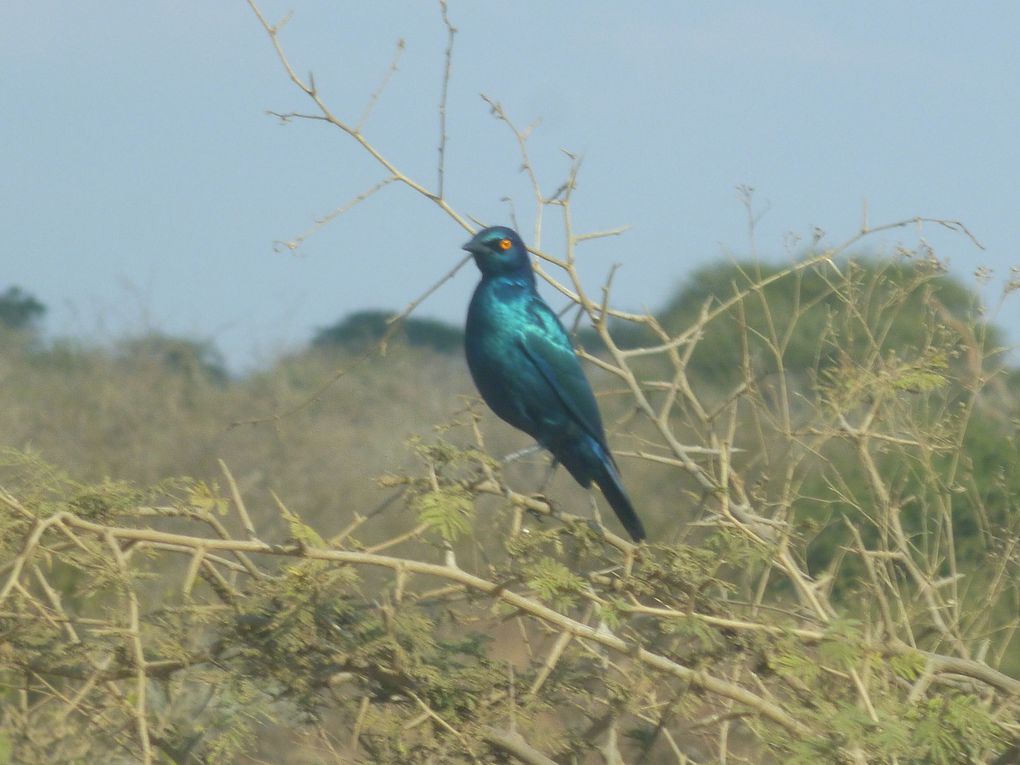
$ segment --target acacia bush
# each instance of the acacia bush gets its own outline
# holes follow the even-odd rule
[[[0,630],[5,645],[3,744],[9,762],[235,762],[250,756],[273,762],[585,761],[706,762],[1007,762],[1018,729],[1016,451],[997,452],[998,481],[987,485],[989,450],[1015,428],[1016,400],[994,383],[1005,371],[997,350],[967,345],[983,332],[977,320],[948,327],[931,308],[927,342],[891,355],[864,343],[842,356],[838,369],[786,382],[782,363],[763,376],[748,353],[731,392],[686,376],[684,360],[711,321],[732,322],[736,303],[762,299],[754,284],[720,299],[682,336],[664,333],[659,346],[618,350],[597,362],[627,386],[607,408],[640,410],[614,436],[630,479],[645,472],[654,487],[634,480],[637,497],[662,495],[693,518],[684,526],[660,512],[650,519],[655,544],[637,546],[571,512],[557,491],[531,495],[490,455],[476,406],[408,445],[411,460],[378,477],[389,503],[338,502],[345,524],[330,538],[300,518],[302,508],[273,495],[250,508],[227,467],[219,481],[167,480],[145,489],[119,481],[80,484],[33,457],[9,451],[4,469]],[[853,302],[850,269],[826,276],[842,301],[818,347],[841,347],[840,331],[877,335],[869,314]],[[672,358],[671,374],[655,379],[632,376],[629,358]],[[780,357],[794,314],[783,313],[768,335],[741,325]],[[924,262],[912,274],[920,290],[936,273]],[[808,269],[833,269],[827,259],[789,266]]]
[[[613,446],[654,542],[638,546],[589,520],[584,493],[562,480],[541,486],[541,460],[500,460],[514,438],[471,398],[459,359],[417,349],[386,357],[332,357],[303,353],[243,382],[167,369],[166,358],[146,352],[131,376],[141,408],[123,410],[118,432],[91,433],[97,450],[125,441],[113,470],[86,480],[23,449],[6,451],[0,469],[0,763],[435,763],[439,762],[610,763],[1010,763],[1020,753],[1020,570],[1016,438],[1018,402],[1000,338],[977,309],[938,297],[945,267],[922,239],[863,267],[843,258],[876,230],[960,224],[920,219],[860,230],[839,246],[818,242],[802,259],[716,284],[681,322],[617,310],[608,284],[597,298],[583,290],[576,254],[586,240],[619,232],[576,232],[570,215],[578,168],[572,161],[558,192],[544,194],[529,163],[527,137],[492,100],[495,118],[511,130],[534,188],[537,216],[558,215],[566,236],[562,253],[546,252],[535,235],[536,269],[598,335],[602,350],[585,354],[600,392]],[[206,433],[177,471],[169,450],[154,461],[139,433],[173,424],[193,411]],[[344,122],[292,68],[274,28],[253,5],[292,80],[318,108],[315,118],[367,145],[361,127]],[[403,174],[367,143],[392,182],[423,194],[452,219],[471,228],[445,197],[441,180],[431,188]],[[115,409],[124,399],[54,374],[53,394]],[[731,361],[724,375],[698,373],[699,348],[721,336]],[[107,422],[79,402],[58,411],[92,427]],[[640,328],[640,344],[615,342],[619,321]],[[175,381],[155,399],[145,371]],[[7,419],[41,438],[31,411]],[[69,444],[56,462],[74,461],[72,429],[55,427]],[[19,365],[4,370],[25,391],[33,384]],[[85,370],[108,363],[71,355],[65,361]],[[910,342],[893,329],[910,315]]]

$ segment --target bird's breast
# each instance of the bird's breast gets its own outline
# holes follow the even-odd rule
[[[476,289],[469,306],[466,329],[467,337],[483,340],[486,344],[512,342],[514,337],[519,336],[528,317],[526,307],[530,296],[524,287],[513,283],[505,284],[494,280],[481,282]]]
[[[465,352],[471,375],[483,398],[498,415],[517,427],[530,433],[535,429],[527,410],[528,391],[542,384],[537,372],[525,357],[520,344],[523,322],[527,320],[526,306],[527,290],[483,281],[476,290],[469,307],[465,331]]]
[[[503,300],[490,289],[484,289],[484,282],[475,292],[469,307],[465,333],[465,345],[469,364],[473,366],[479,362],[501,367],[507,354],[516,344],[516,339],[520,331],[520,309],[516,301]]]

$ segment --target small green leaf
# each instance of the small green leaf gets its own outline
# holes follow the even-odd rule
[[[557,608],[561,610],[568,608],[575,602],[577,595],[581,592],[585,585],[584,581],[573,573],[559,561],[547,557],[541,559],[527,569],[527,585],[543,600],[551,603]]]
[[[923,670],[926,662],[924,656],[920,652],[914,651],[907,652],[890,657],[889,662],[890,667],[896,675],[906,680],[911,681],[918,677]]]
[[[412,509],[416,512],[420,521],[439,533],[443,539],[449,542],[455,541],[459,536],[469,530],[473,516],[474,504],[471,495],[459,486],[445,486],[438,490],[418,495],[411,500]]]
[[[318,532],[310,526],[304,523],[300,516],[285,508],[281,508],[281,513],[288,525],[291,538],[301,543],[310,547],[327,547],[326,543]]]
[[[190,488],[187,499],[189,504],[196,509],[204,512],[211,513],[215,512],[224,516],[229,510],[229,502],[225,497],[221,496],[218,485],[214,482],[210,483],[198,482]]]

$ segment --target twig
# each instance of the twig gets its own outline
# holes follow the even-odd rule
[[[397,43],[393,58],[380,84],[372,93],[363,113],[353,128],[354,132],[360,133],[370,115],[388,84],[399,67],[399,62],[405,50],[406,46],[405,40],[401,38]]]
[[[439,129],[440,137],[438,150],[437,187],[437,194],[440,199],[444,198],[445,166],[445,156],[447,139],[446,118],[448,90],[451,74],[454,39],[457,30],[449,20],[446,0],[439,0],[440,9],[443,22],[447,30],[447,45],[445,53],[445,61],[439,106]]]

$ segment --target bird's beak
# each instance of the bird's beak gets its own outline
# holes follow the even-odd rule
[[[483,249],[482,245],[478,242],[476,238],[472,238],[472,239],[463,245],[462,249],[467,251],[473,254],[473,255],[477,255],[481,253]]]

